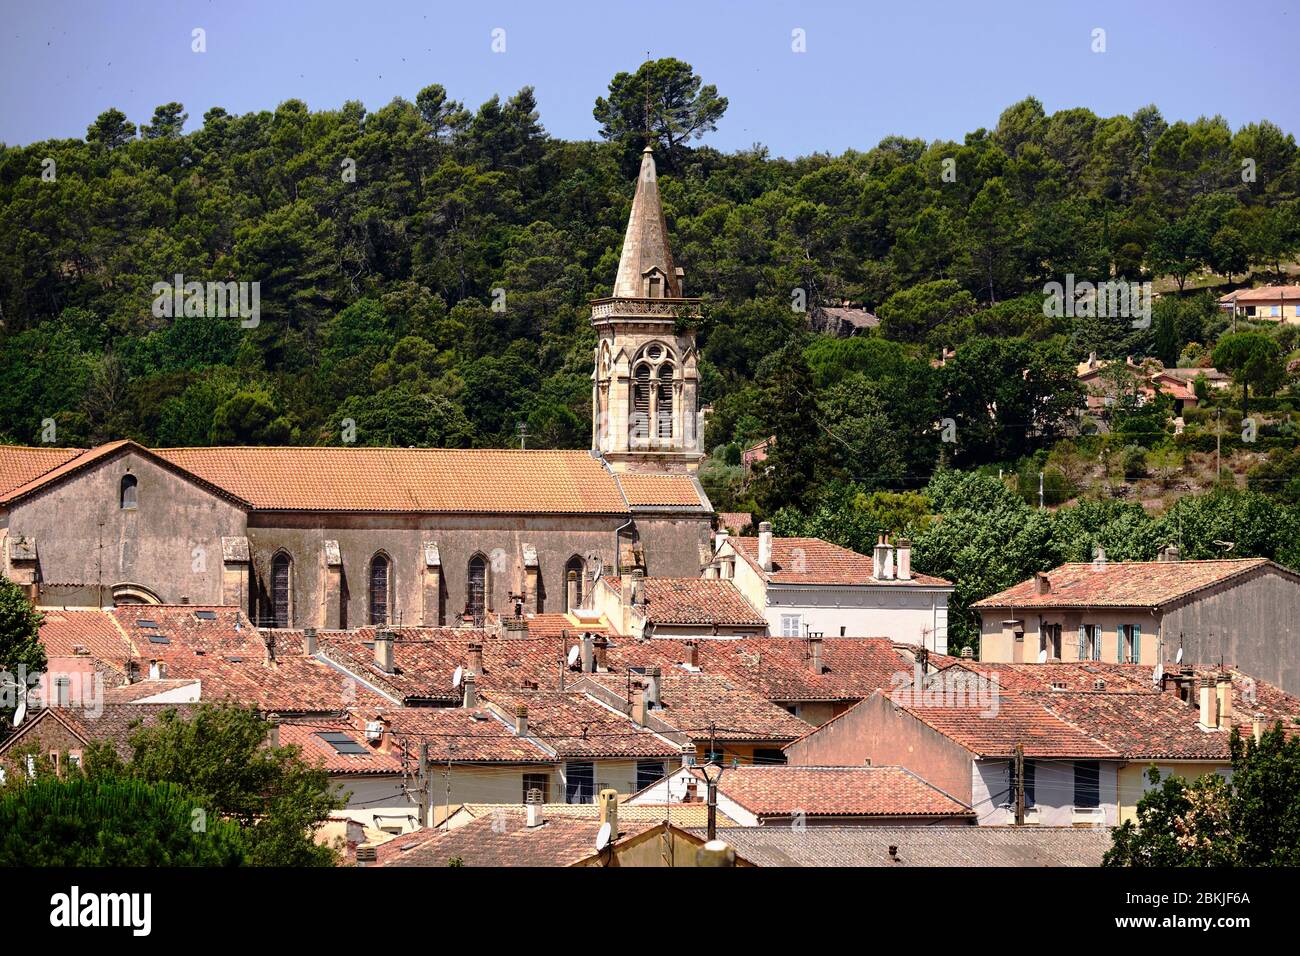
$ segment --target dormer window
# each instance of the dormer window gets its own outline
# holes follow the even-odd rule
[[[138,482],[135,476],[127,474],[121,478],[119,499],[121,510],[136,510],[138,503]]]

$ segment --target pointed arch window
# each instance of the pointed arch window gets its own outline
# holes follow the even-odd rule
[[[651,400],[651,390],[652,386],[650,369],[648,365],[641,364],[636,368],[633,387],[633,413],[631,427],[631,434],[633,438],[646,439],[650,434]]]
[[[566,611],[570,611],[581,606],[584,596],[584,580],[585,566],[581,557],[575,555],[565,564],[565,577],[566,587],[565,591]],[[575,577],[570,586],[570,575],[574,573]]]
[[[660,366],[658,370],[658,389],[656,413],[657,417],[656,437],[661,438],[673,438],[673,381],[674,367],[669,363]]]
[[[121,478],[120,487],[119,502],[121,510],[135,510],[138,506],[138,482],[135,476],[127,474]]]
[[[273,626],[279,628],[292,627],[291,595],[292,561],[288,555],[282,552],[274,555],[271,572],[271,595]]]
[[[382,625],[390,623],[391,602],[391,563],[385,554],[376,554],[371,560],[369,572],[369,624],[374,625]]]
[[[467,610],[477,626],[485,620],[487,607],[487,561],[482,554],[477,554],[470,559],[468,567],[468,591]]]

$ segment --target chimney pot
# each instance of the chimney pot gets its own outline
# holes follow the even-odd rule
[[[463,701],[463,707],[467,709],[472,709],[478,706],[475,675],[471,673],[464,675],[462,679]]]
[[[1215,677],[1208,675],[1204,675],[1198,680],[1199,698],[1199,722],[1202,728],[1209,729],[1217,729],[1219,725],[1218,716],[1218,698]]]
[[[647,709],[658,709],[661,705],[661,669],[656,666],[646,667],[644,672],[645,678],[645,686],[647,697]]]
[[[581,664],[583,673],[592,673],[594,670],[594,643],[593,636],[590,632],[582,634],[581,649]]]
[[[378,630],[376,634],[374,644],[374,659],[376,666],[386,673],[394,673],[393,652],[393,633],[388,630]]]
[[[600,809],[600,823],[610,823],[611,837],[617,837],[619,832],[618,823],[618,792],[611,788],[601,790],[598,796],[598,801]]]
[[[307,656],[314,656],[318,651],[318,633],[316,627],[308,627],[304,629],[304,654]]]
[[[526,705],[518,704],[515,708],[515,727],[517,736],[525,738],[528,734],[528,710]]]
[[[603,672],[607,671],[607,655],[609,643],[608,639],[603,636],[596,636],[593,640],[593,667],[596,672]]]
[[[1218,722],[1219,728],[1230,729],[1232,721],[1234,706],[1234,691],[1231,674],[1222,672],[1217,679],[1217,700]]]
[[[698,642],[694,640],[687,640],[685,643],[687,654],[687,665],[692,668],[698,668]]]
[[[644,726],[648,723],[649,700],[650,690],[644,686],[633,689],[632,718],[639,726]]]
[[[1047,574],[1042,572],[1036,572],[1034,576],[1035,588],[1035,593],[1039,595],[1045,595],[1051,593],[1051,583]]]
[[[758,558],[760,566],[764,572],[771,572],[773,564],[772,554],[773,538],[771,524],[765,521],[760,523],[758,537]]]
[[[468,644],[468,665],[470,673],[476,676],[480,676],[483,672],[483,644],[475,641]]]
[[[911,541],[906,538],[901,538],[897,541],[896,550],[896,577],[900,580],[912,580],[911,565]]]
[[[814,674],[820,675],[824,673],[823,660],[823,643],[822,638],[818,637],[809,638],[810,656],[811,667]]]

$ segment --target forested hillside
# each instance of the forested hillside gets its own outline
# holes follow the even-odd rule
[[[882,523],[861,495],[923,489],[938,466],[993,467],[1033,475],[1060,451],[1082,397],[1074,366],[1089,354],[1154,356],[1166,364],[1205,364],[1229,321],[1195,285],[1283,275],[1300,249],[1300,157],[1293,137],[1264,120],[1233,131],[1221,117],[1167,123],[1154,105],[1129,116],[1099,117],[1082,108],[1048,114],[1030,97],[956,144],[893,137],[846,154],[773,159],[762,147],[724,155],[699,138],[723,120],[727,101],[679,61],[658,60],[592,94],[603,140],[575,143],[548,137],[530,88],[468,110],[436,84],[370,112],[357,102],[323,112],[291,98],[272,111],[236,116],[214,107],[189,134],[182,104],[165,104],[140,128],[110,108],[79,138],[0,148],[0,441],[83,445],[126,436],[150,445],[259,443],[513,446],[524,423],[530,447],[589,447],[591,346],[587,300],[610,293],[641,147],[655,144],[671,237],[690,294],[706,299],[698,336],[711,458],[703,473],[716,505],[807,517],[826,501],[859,503],[857,520]],[[1043,286],[1072,274],[1080,279],[1157,279],[1164,290],[1147,329],[1124,320],[1044,317]],[[260,323],[251,329],[230,318],[154,317],[152,286],[183,279],[260,282]],[[1294,379],[1273,376],[1264,434],[1276,452],[1257,488],[1282,505],[1299,498]],[[1127,436],[1064,450],[1088,462],[1131,446],[1143,455],[1179,451],[1166,415],[1133,409]],[[880,329],[848,341],[809,334],[807,308],[847,301],[879,314]],[[776,434],[770,475],[750,481],[738,463],[741,447]],[[1296,326],[1257,328],[1276,366],[1298,347]],[[1061,465],[1048,504],[1067,500],[1090,483]],[[947,419],[956,439],[945,443],[936,423]]]

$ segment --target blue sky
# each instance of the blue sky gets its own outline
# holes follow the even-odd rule
[[[437,81],[470,107],[528,84],[535,86],[543,123],[554,136],[595,138],[591,107],[616,71],[634,69],[647,55],[683,58],[730,99],[731,107],[708,143],[728,151],[763,142],[777,156],[870,147],[889,134],[951,140],[981,126],[993,126],[1002,108],[1032,93],[1051,111],[1080,105],[1109,116],[1154,102],[1169,120],[1221,113],[1234,127],[1266,117],[1290,133],[1300,131],[1300,0],[1187,0],[947,2],[924,0],[783,3],[754,0],[551,2],[360,0],[213,0],[35,0],[5,0],[0,32],[0,142],[17,145],[52,137],[80,136],[98,113],[115,105],[137,123],[147,121],[156,105],[174,100],[184,103],[193,129],[212,105],[234,112],[268,109],[293,96],[320,110],[357,98],[371,109]],[[206,29],[207,53],[191,52],[191,30]],[[791,52],[791,32],[805,30],[807,53]],[[491,52],[491,31],[505,29],[506,52]],[[1106,53],[1091,51],[1095,28],[1105,29]]]

